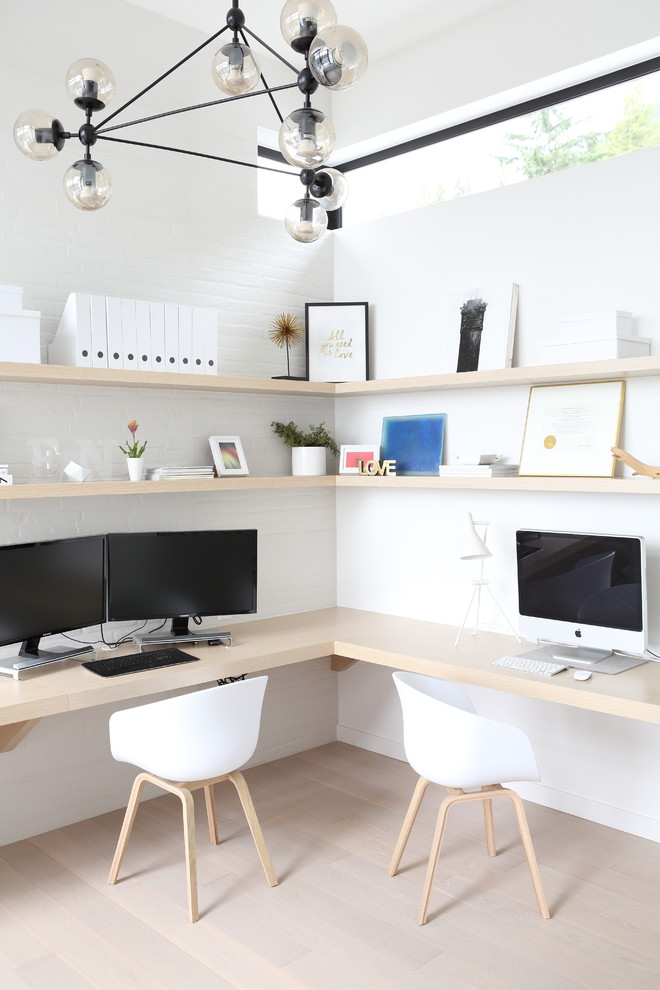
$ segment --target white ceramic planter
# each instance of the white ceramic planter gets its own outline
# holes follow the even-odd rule
[[[140,481],[143,479],[144,467],[144,461],[142,457],[136,458],[126,457],[129,477],[129,481]]]
[[[299,476],[326,475],[326,447],[294,447],[292,450],[292,476]]]

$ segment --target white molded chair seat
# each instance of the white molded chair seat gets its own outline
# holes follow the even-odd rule
[[[258,740],[262,706],[268,677],[260,676],[117,712],[110,717],[111,753],[116,760],[131,763],[143,769],[134,782],[108,880],[112,884],[116,882],[128,839],[132,829],[144,783],[148,781],[178,796],[182,800],[187,871],[189,915],[192,922],[199,919],[196,868],[193,790],[204,788],[211,843],[218,844],[213,785],[221,780],[230,780],[236,788],[270,886],[278,885],[245,779],[238,769],[246,763],[254,753]]]
[[[419,778],[389,866],[390,875],[395,875],[429,781],[442,785],[449,791],[440,808],[425,880],[418,920],[419,925],[426,923],[428,904],[449,810],[453,804],[479,800],[483,801],[488,855],[496,855],[492,811],[492,798],[505,796],[513,803],[541,915],[547,919],[549,915],[522,801],[514,791],[501,787],[501,781],[535,781],[540,777],[530,740],[521,729],[476,714],[468,694],[460,685],[421,674],[397,672],[392,675],[402,704],[405,756]],[[465,788],[481,788],[477,791],[466,792]]]

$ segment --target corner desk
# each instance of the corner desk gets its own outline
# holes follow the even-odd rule
[[[341,607],[232,623],[233,647],[184,644],[185,651],[199,658],[199,662],[105,679],[81,667],[79,659],[49,666],[19,682],[6,677],[0,680],[0,752],[12,751],[43,717],[208,684],[219,678],[261,671],[329,656],[334,670],[341,671],[358,661],[414,672],[660,725],[660,665],[652,662],[615,675],[596,675],[588,681],[576,682],[568,670],[549,678],[491,665],[501,655],[525,653],[531,644],[520,644],[510,635],[480,631],[476,637],[465,632],[457,648],[454,644],[457,628],[442,624]],[[125,646],[120,652],[135,653],[135,647]],[[99,651],[97,657],[114,655]]]

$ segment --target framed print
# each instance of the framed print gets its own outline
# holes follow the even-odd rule
[[[519,476],[613,477],[616,461],[611,448],[617,447],[626,385],[623,381],[610,381],[562,385],[532,386],[530,390],[519,471]]]
[[[249,473],[240,438],[236,436],[210,436],[209,441],[215,467],[218,477],[245,475]]]
[[[306,373],[308,381],[327,382],[356,382],[368,380],[368,303],[364,302],[349,303],[306,303],[305,310]]]
[[[442,372],[460,372],[511,368],[518,299],[518,285],[513,282],[496,285],[477,285],[439,296],[437,306],[438,349],[439,353],[438,370]]]
[[[372,444],[366,444],[358,445],[341,445],[340,452],[340,457],[339,474],[359,474],[358,460],[364,463],[373,460],[379,460],[380,454],[380,446],[378,443]]]
[[[383,460],[396,460],[396,475],[418,475],[437,476],[442,462],[446,414],[431,414],[390,417],[383,418],[381,446],[381,456]]]

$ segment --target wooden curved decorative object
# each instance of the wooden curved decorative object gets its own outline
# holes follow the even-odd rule
[[[654,479],[660,478],[660,466],[652,466],[640,461],[624,450],[616,447],[611,448],[613,454],[616,459],[621,461],[634,469],[634,475],[647,476]]]

